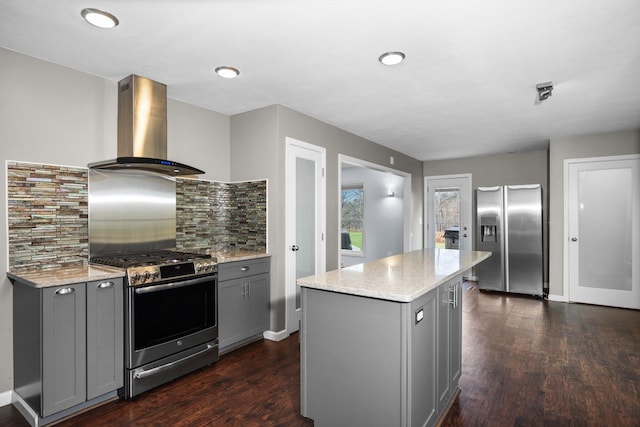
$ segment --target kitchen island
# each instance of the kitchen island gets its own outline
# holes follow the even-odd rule
[[[459,390],[457,385],[461,370],[461,282],[463,273],[490,256],[490,252],[424,249],[300,279],[302,316],[301,335],[301,414],[314,420],[316,426],[434,426],[446,412]]]

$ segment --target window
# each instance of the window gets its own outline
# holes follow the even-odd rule
[[[364,254],[364,188],[362,183],[355,185],[346,185],[342,186],[341,209],[341,249],[349,254]]]

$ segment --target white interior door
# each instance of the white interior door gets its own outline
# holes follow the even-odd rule
[[[471,177],[470,173],[462,175],[425,177],[425,210],[426,214],[425,241],[425,248],[445,248],[467,250],[472,250],[473,223],[472,218],[472,208]],[[459,240],[455,241],[456,230]]]
[[[293,333],[299,329],[300,315],[300,290],[296,283],[296,279],[317,274],[325,271],[325,180],[324,176],[325,160],[325,148],[286,138],[286,145],[286,291],[287,333]]]
[[[625,156],[613,158],[569,160],[565,162],[565,191],[567,202],[565,209],[565,270],[568,274],[569,301],[640,309],[640,237],[640,156]]]

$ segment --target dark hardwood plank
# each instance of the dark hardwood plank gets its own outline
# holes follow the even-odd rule
[[[442,424],[444,426],[640,426],[640,311],[581,304],[572,304],[544,301],[531,297],[479,291],[473,288],[464,293],[463,310],[463,369],[460,384],[462,391]]]
[[[554,303],[530,297],[477,291],[474,287],[463,293],[463,370],[460,384],[462,391],[443,421],[442,426],[640,426],[640,311],[579,304]],[[299,337],[295,334],[282,342],[257,342],[222,357],[218,363],[146,393],[130,401],[115,401],[59,423],[60,426],[133,426],[146,425],[169,426],[311,426],[313,422],[300,416]],[[11,405],[0,408],[0,426],[23,427],[29,425]]]

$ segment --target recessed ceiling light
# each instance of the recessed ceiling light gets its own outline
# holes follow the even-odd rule
[[[396,65],[403,61],[405,57],[405,54],[401,52],[386,52],[379,57],[379,60],[382,64],[387,65]]]
[[[92,8],[86,8],[81,11],[82,17],[89,23],[97,27],[107,29],[112,28],[118,25],[119,23],[118,19],[113,15],[107,12]]]
[[[233,67],[227,66],[221,66],[216,68],[215,67],[215,72],[221,77],[226,78],[228,79],[237,77],[240,73],[238,69]]]

